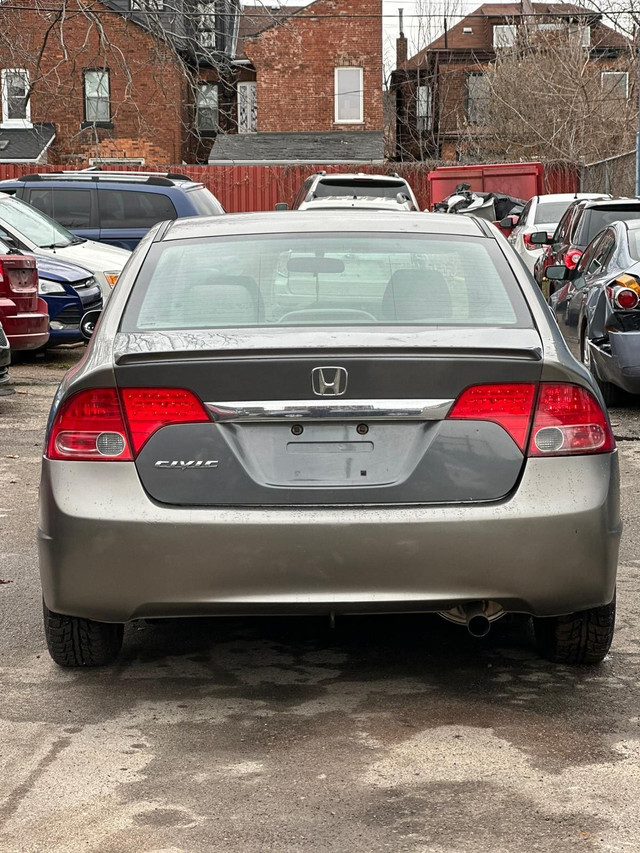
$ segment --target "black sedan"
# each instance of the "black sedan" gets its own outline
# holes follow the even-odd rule
[[[582,255],[574,278],[566,281],[571,272],[563,265],[549,267],[545,273],[555,288],[550,298],[550,303],[566,340],[579,350],[581,359],[594,375],[609,406],[616,402],[621,390],[634,394],[640,394],[640,220],[614,222],[595,236]]]

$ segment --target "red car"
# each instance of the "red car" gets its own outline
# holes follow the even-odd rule
[[[0,322],[8,339],[12,350],[32,350],[40,348],[47,343],[49,336],[49,318],[47,304],[38,294],[38,273],[35,258],[18,254],[0,255]]]

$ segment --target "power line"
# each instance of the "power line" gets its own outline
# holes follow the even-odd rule
[[[630,8],[625,10],[613,10],[609,11],[587,10],[555,12],[534,12],[530,13],[504,12],[489,15],[485,14],[462,14],[449,16],[441,12],[416,13],[404,14],[404,18],[442,20],[445,16],[462,20],[487,20],[495,18],[526,20],[538,18],[585,19],[602,16],[606,18],[639,15],[639,9]],[[327,20],[380,19],[387,18],[397,20],[397,13],[363,14],[304,14],[293,12],[286,14],[270,15],[267,6],[264,13],[256,14],[246,13],[247,18],[266,18],[275,23],[285,22],[291,19]],[[87,5],[83,7],[71,8],[67,7],[64,12],[69,15],[84,14],[88,12],[92,15],[115,15],[121,18],[136,20],[129,11],[117,11]],[[63,10],[64,6],[47,7],[6,3],[0,1],[0,12],[4,10],[55,13]],[[135,10],[136,14],[162,22],[162,14],[152,10],[146,11]],[[235,13],[218,13],[217,17],[236,17]],[[194,13],[193,18],[200,16]]]

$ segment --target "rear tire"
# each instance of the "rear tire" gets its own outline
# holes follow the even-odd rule
[[[54,662],[62,667],[101,666],[111,663],[117,656],[122,646],[124,625],[120,624],[105,623],[83,618],[62,615],[49,610],[43,602],[44,627],[49,653]]]
[[[604,659],[610,648],[614,633],[616,604],[615,597],[610,604],[563,616],[533,619],[537,647],[541,655],[553,662],[565,664],[598,664]]]

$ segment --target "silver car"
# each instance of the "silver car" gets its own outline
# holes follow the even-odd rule
[[[126,622],[137,619],[233,614],[436,612],[481,636],[506,612],[532,615],[540,652],[557,662],[596,663],[607,654],[614,628],[616,568],[620,531],[617,452],[602,398],[590,374],[570,355],[542,298],[503,237],[488,223],[467,216],[336,212],[331,217],[313,211],[186,219],[158,225],[139,244],[104,312],[82,363],[67,374],[55,398],[48,426],[42,472],[39,541],[46,635],[53,660],[65,666],[106,664],[118,654]]]

